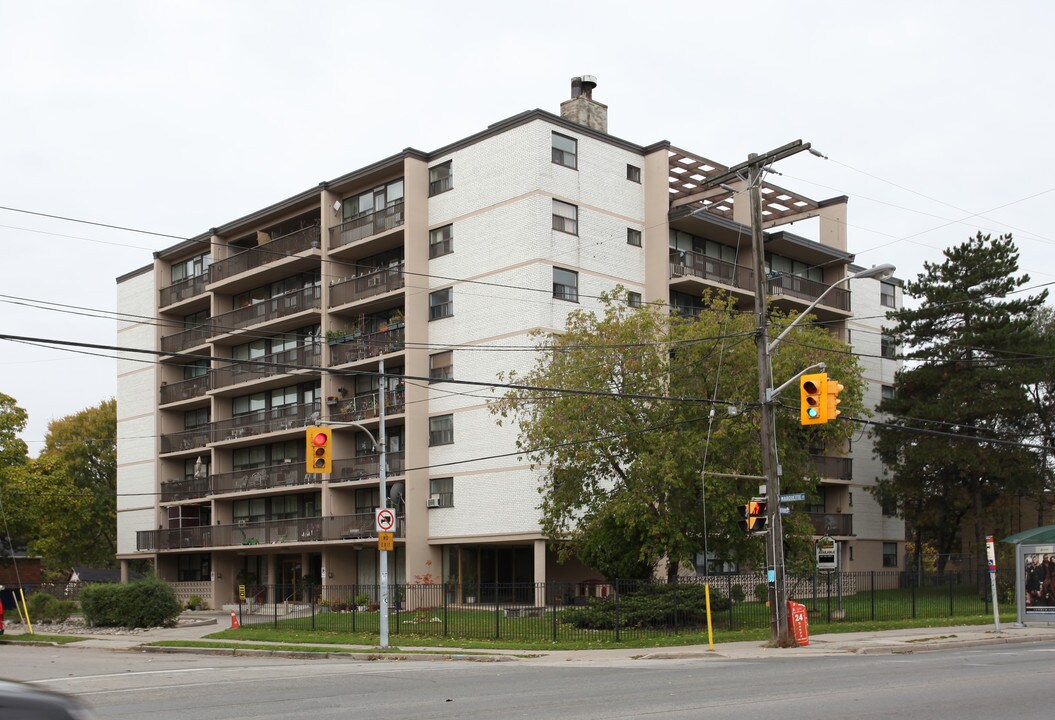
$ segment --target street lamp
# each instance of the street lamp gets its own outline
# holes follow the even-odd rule
[[[756,293],[759,333],[758,337],[759,379],[761,410],[760,424],[763,472],[766,479],[766,494],[769,513],[769,541],[767,545],[768,580],[772,588],[770,596],[772,641],[778,646],[785,647],[789,644],[787,624],[781,620],[787,598],[784,578],[782,517],[780,513],[780,476],[777,449],[775,418],[772,404],[778,392],[773,390],[772,363],[772,352],[796,325],[809,314],[832,289],[850,280],[877,277],[884,279],[892,275],[896,267],[889,264],[881,264],[839,279],[828,287],[771,342],[767,342],[768,315],[765,311],[765,286],[760,267],[757,272]],[[756,242],[756,253],[761,267],[761,224],[759,221]],[[752,189],[753,209],[760,213],[760,205],[756,204],[757,183]]]

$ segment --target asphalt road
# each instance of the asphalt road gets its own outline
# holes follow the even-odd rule
[[[285,718],[324,720],[375,718],[390,720],[525,718],[536,720],[651,718],[670,720],[709,718],[915,718],[959,720],[1046,716],[1049,689],[1055,682],[1055,642],[902,655],[857,655],[760,659],[695,658],[672,660],[557,661],[553,659],[504,662],[365,662],[129,653],[69,648],[5,647],[0,652],[0,676],[36,682],[46,687],[78,695],[93,706],[99,718],[147,718],[151,720],[227,720]]]

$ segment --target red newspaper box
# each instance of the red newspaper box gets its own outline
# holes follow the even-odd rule
[[[798,646],[809,646],[808,623],[808,617],[806,605],[789,601],[787,604],[788,610],[788,625],[789,631]]]

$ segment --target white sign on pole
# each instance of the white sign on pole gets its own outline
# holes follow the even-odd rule
[[[837,570],[838,566],[838,545],[836,541],[829,536],[824,536],[817,541],[816,546],[816,557],[818,570],[827,571]]]
[[[378,532],[395,532],[396,518],[394,510],[390,508],[377,508],[375,515],[375,530]]]

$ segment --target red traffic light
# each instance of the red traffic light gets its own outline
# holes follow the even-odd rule
[[[332,429],[324,427],[308,427],[306,431],[306,455],[305,459],[306,473],[332,473]]]

